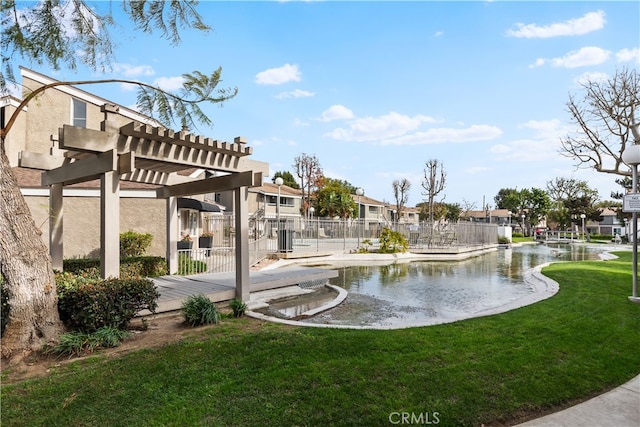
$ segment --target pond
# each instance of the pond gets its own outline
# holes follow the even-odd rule
[[[328,265],[312,265],[318,267],[337,269],[340,276],[330,280],[331,284],[344,288],[348,293],[346,300],[337,307],[303,320],[307,323],[379,327],[403,327],[443,323],[471,317],[488,310],[508,304],[533,293],[532,286],[524,282],[522,274],[529,269],[550,261],[561,261],[597,259],[604,248],[573,244],[544,245],[540,244],[498,250],[461,261],[419,261],[384,264],[367,263],[357,266],[335,263]],[[288,302],[289,310],[295,310],[293,302]]]

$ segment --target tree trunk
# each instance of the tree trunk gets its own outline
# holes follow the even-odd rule
[[[51,259],[46,246],[41,238],[41,234],[21,193],[2,144],[0,152],[0,272],[4,280],[3,286],[8,294],[9,312],[9,319],[2,338],[1,349],[1,357],[18,361],[31,352],[42,348],[45,344],[55,342],[64,329],[59,317],[57,306],[57,295]]]

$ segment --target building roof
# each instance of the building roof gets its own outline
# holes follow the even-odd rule
[[[261,186],[253,187],[249,188],[249,192],[255,192],[272,195],[278,195],[278,187],[276,184],[268,182],[263,182]],[[283,184],[280,187],[280,195],[283,196],[298,197],[302,198],[302,191]]]
[[[385,203],[372,198],[365,196],[367,195],[364,195],[360,196],[360,203],[361,205],[380,206],[385,206]],[[351,195],[353,199],[357,204],[358,199],[358,195],[352,194]]]
[[[130,119],[155,126],[162,126],[162,124],[153,118],[142,114],[132,109],[93,94],[73,86],[64,85],[54,88],[61,92],[66,93],[86,102],[99,106],[106,104],[114,104],[119,106],[119,114]],[[22,77],[35,81],[44,85],[54,83],[59,81],[52,78],[20,65],[20,70]]]
[[[493,217],[504,217],[506,218],[510,216],[514,218],[518,216],[514,214],[510,214],[509,210],[505,209],[497,209],[493,210],[474,210],[468,211],[461,216],[467,217],[482,218],[486,218],[489,214]]]

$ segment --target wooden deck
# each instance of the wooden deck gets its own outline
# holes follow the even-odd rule
[[[228,273],[202,274],[187,276],[163,276],[151,279],[155,284],[160,294],[158,301],[157,313],[180,310],[183,300],[192,295],[204,294],[214,302],[228,301],[235,298],[235,272]],[[326,282],[331,278],[338,277],[338,272],[334,270],[318,268],[294,266],[284,268],[260,271],[250,271],[250,293],[266,290],[297,285],[304,287],[311,286]],[[141,315],[149,314],[142,311]]]

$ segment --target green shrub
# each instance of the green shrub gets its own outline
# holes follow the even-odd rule
[[[153,237],[150,233],[140,233],[130,230],[120,234],[120,257],[122,258],[143,256],[144,254],[151,244]]]
[[[168,271],[168,266],[165,258],[159,257],[144,256],[142,257],[132,257],[121,260],[120,269],[120,278],[156,277],[169,274]]]
[[[515,238],[520,238],[525,237],[523,233],[515,232],[513,234],[512,232],[512,237]]]
[[[233,317],[239,317],[243,316],[247,309],[247,304],[242,301],[238,299],[234,299],[230,301],[229,305],[233,312]]]
[[[401,234],[388,228],[384,228],[381,233],[380,238],[380,253],[389,253],[406,252],[408,247],[408,243],[405,237]]]
[[[106,348],[119,346],[122,341],[131,335],[130,332],[111,327],[102,327],[92,333],[80,332],[72,332],[61,335],[58,344],[46,351],[49,353],[75,355],[80,355],[93,352],[96,348]]]
[[[143,257],[131,257],[120,260],[120,278],[155,277],[168,274],[168,269],[166,260],[162,257],[156,257],[147,256]],[[63,271],[69,272],[97,279],[100,279],[100,259],[65,259],[63,262]]]
[[[191,295],[182,303],[182,313],[186,322],[192,326],[197,326],[207,324],[214,324],[219,322],[220,318],[219,312],[215,304],[204,295]]]
[[[498,239],[498,243],[501,244],[507,244],[511,243],[511,241],[508,237],[504,236],[499,236]]]
[[[159,294],[153,282],[147,278],[135,279],[118,279],[96,280],[91,278],[66,272],[57,274],[56,282],[58,295],[58,308],[61,319],[70,327],[86,332],[92,332],[106,326],[123,329],[138,312],[145,309],[154,312],[157,307],[157,301]]]
[[[189,255],[180,253],[178,260],[178,275],[188,275],[193,274],[202,273],[207,271],[207,266],[205,262],[197,260],[192,259]]]
[[[9,305],[8,300],[9,296],[4,286],[4,281],[2,275],[0,275],[0,336],[3,335],[5,328],[9,318]]]
[[[363,241],[362,239],[361,246],[357,249],[357,253],[369,253],[369,249],[372,244],[371,240],[369,239],[364,239]]]

